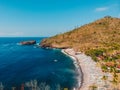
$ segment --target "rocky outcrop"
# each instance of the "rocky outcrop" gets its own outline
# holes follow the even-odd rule
[[[30,40],[32,41],[23,41],[19,43],[22,45],[32,45],[36,44],[36,41],[34,40]]]
[[[70,48],[68,46],[55,44],[47,42],[46,41],[48,40],[44,39],[41,43],[40,41],[40,46],[44,48],[54,48],[61,49],[65,49]]]
[[[53,48],[52,47],[50,43],[47,43],[46,45],[46,39],[42,40],[39,44],[40,46],[44,48],[49,47]]]

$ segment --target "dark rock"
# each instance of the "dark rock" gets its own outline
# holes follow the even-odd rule
[[[39,44],[42,48],[51,48],[62,49],[66,49],[70,47],[63,45],[58,45],[51,43],[47,42],[47,39],[43,39]]]
[[[34,40],[30,40],[32,41],[23,41],[19,43],[22,45],[32,45],[36,44],[36,41]]]

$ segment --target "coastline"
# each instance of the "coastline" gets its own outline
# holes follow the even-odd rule
[[[79,81],[78,79],[79,83],[79,88],[77,89],[81,90],[80,89],[82,86],[83,81],[84,77],[83,79],[83,73],[81,67],[79,63],[79,60],[78,59],[67,52],[66,49],[62,49],[62,51],[61,52],[70,57],[71,59],[72,57],[72,61],[73,59],[75,63],[74,63],[77,69],[79,69],[79,73],[81,74]]]
[[[81,84],[79,88],[77,89],[80,90],[90,90],[90,87],[95,86],[97,87],[97,90],[106,90],[105,86],[105,82],[106,81],[102,80],[102,77],[106,74],[102,72],[101,68],[96,65],[96,61],[95,63],[91,58],[91,57],[84,55],[86,54],[81,53],[75,54],[78,52],[76,52],[72,49],[62,49],[62,53],[63,53],[69,56],[76,61],[77,65],[79,65],[82,75],[81,80],[79,83]]]

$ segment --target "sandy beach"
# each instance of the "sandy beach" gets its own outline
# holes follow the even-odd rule
[[[93,90],[89,88],[91,87],[92,89],[92,86],[96,86],[98,88],[95,90],[111,90],[107,88],[109,87],[106,88],[105,85],[105,81],[103,80],[102,79],[103,76],[106,75],[106,73],[103,73],[100,67],[96,65],[98,64],[92,60],[91,57],[87,56],[84,54],[79,52],[79,53],[76,52],[72,49],[63,49],[62,52],[66,54],[75,60],[76,60],[77,64],[80,66],[82,73],[82,81],[80,81],[81,86],[80,87],[78,90]],[[111,77],[109,73],[108,75],[107,73],[107,76]]]

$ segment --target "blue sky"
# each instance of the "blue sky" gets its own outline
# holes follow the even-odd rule
[[[120,17],[120,0],[0,0],[0,37],[24,37],[24,36],[28,37],[32,36],[30,37],[50,36],[54,35],[71,30],[77,26],[80,26],[88,23],[103,17],[107,15],[109,15],[113,17]]]

